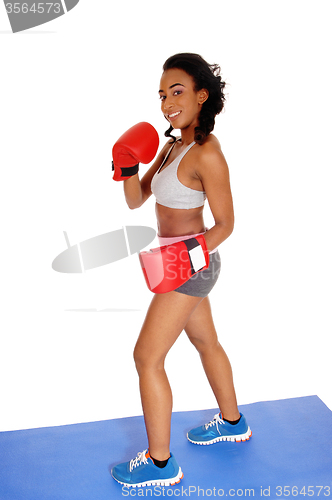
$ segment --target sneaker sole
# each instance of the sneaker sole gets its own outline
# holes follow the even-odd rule
[[[144,482],[138,483],[133,483],[135,484],[123,482],[116,478],[112,475],[113,478],[119,483],[127,487],[133,487],[156,486],[156,485],[161,486],[172,486],[179,483],[183,477],[183,473],[181,469],[180,467],[178,473],[175,477],[167,479],[161,479],[149,480]]]
[[[221,436],[217,438],[213,439],[209,441],[194,441],[189,438],[188,434],[187,433],[187,438],[191,443],[199,445],[208,445],[223,441],[237,442],[241,442],[248,441],[252,435],[252,431],[251,431],[250,427],[248,427],[248,431],[244,434],[229,436]]]

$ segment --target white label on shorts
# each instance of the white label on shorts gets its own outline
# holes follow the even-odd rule
[[[196,272],[203,268],[206,264],[206,262],[203,249],[202,249],[201,245],[198,245],[198,246],[190,250],[189,252],[193,268],[195,272]]]

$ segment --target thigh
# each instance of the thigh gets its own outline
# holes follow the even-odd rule
[[[167,293],[154,295],[150,305],[135,348],[135,357],[147,359],[152,363],[157,363],[163,361],[167,353],[178,337],[181,333],[187,323],[189,318],[198,305],[202,301],[202,297],[195,297],[177,293],[174,291]]]
[[[210,346],[218,343],[218,339],[217,334],[213,320],[210,302],[208,297],[205,297],[193,312],[189,318],[185,327],[185,331],[189,339],[198,350],[199,350],[205,346]]]

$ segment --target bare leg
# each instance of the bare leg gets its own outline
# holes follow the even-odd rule
[[[205,297],[190,317],[185,327],[185,330],[190,340],[199,352],[204,369],[212,389],[224,418],[228,420],[237,420],[240,416],[238,409],[231,366],[226,354],[219,342],[213,321],[209,299]]]
[[[172,403],[172,392],[164,368],[164,360],[169,350],[185,327],[191,314],[202,300],[202,298],[184,295],[174,291],[164,294],[155,295],[150,305],[134,351],[134,357],[139,377],[140,390],[143,410],[149,445],[149,450],[152,457],[158,460],[167,460],[170,455],[170,438]]]

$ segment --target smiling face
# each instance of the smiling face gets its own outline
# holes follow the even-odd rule
[[[161,101],[161,109],[167,120],[171,123],[172,127],[181,130],[190,127],[195,128],[199,123],[199,115],[203,104],[208,97],[208,93],[204,88],[196,92],[194,80],[191,76],[181,69],[173,68],[164,72],[161,78],[159,94]]]

